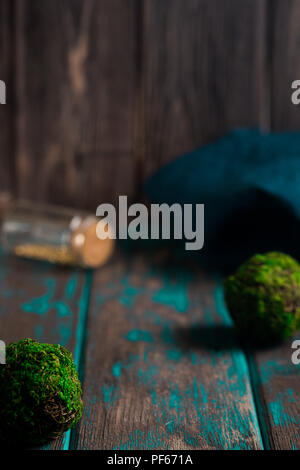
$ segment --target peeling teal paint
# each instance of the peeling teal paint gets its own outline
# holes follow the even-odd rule
[[[173,335],[172,330],[169,324],[168,323],[164,323],[163,325],[162,323],[161,338],[163,340],[164,344],[170,345],[174,345],[175,344],[175,340]]]
[[[155,389],[150,389],[149,392],[151,396],[153,404],[156,405],[157,403],[157,393]]]
[[[145,330],[134,329],[127,333],[126,339],[132,342],[140,342],[138,341],[147,342],[153,342],[153,340],[152,336],[150,332]]]
[[[67,283],[65,291],[65,296],[67,299],[71,299],[75,294],[77,289],[78,278],[78,274],[74,274]]]
[[[109,406],[113,404],[116,399],[117,401],[117,390],[114,386],[114,385],[109,386],[107,385],[103,385],[101,389],[102,390],[103,398],[104,403]]]
[[[131,285],[126,277],[124,277],[121,282],[124,287],[123,293],[120,295],[119,300],[121,303],[127,307],[133,307],[134,304],[136,300],[137,296],[144,292],[144,289],[138,288]]]
[[[89,305],[89,301],[91,289],[92,281],[92,271],[88,270],[90,271],[86,271],[84,284],[80,298],[78,304],[79,308],[78,317],[78,321],[75,335],[76,339],[76,345],[74,353],[74,359],[77,366],[79,366],[81,352],[84,341],[84,337],[87,319]]]
[[[112,368],[112,373],[114,376],[115,377],[119,378],[121,377],[122,367],[122,363],[120,362],[116,363],[115,363]]]
[[[175,409],[178,414],[179,414],[181,407],[181,403],[182,397],[179,390],[178,385],[176,385],[173,389],[171,386],[170,390],[170,394],[169,405],[170,409],[176,408]]]
[[[183,355],[183,353],[179,350],[167,350],[166,353],[167,359],[172,361],[179,362],[181,359]]]
[[[286,393],[288,397],[288,401],[291,403],[296,404],[296,400],[294,396],[294,393],[292,389],[288,389],[287,388]],[[300,421],[300,416],[299,419]]]
[[[56,309],[59,317],[67,317],[72,315],[71,311],[68,305],[62,301],[57,301],[52,303],[51,307]]]
[[[51,303],[50,300],[55,293],[56,283],[54,279],[46,279],[44,282],[47,288],[47,292],[43,295],[39,297],[33,299],[27,302],[23,303],[22,308],[24,312],[29,313],[33,313],[41,315],[45,315],[51,307]]]
[[[179,273],[179,279],[175,281],[172,281],[166,276],[163,278],[164,286],[160,289],[152,296],[152,300],[155,302],[161,303],[169,307],[174,308],[180,313],[184,313],[188,310],[189,303],[187,291],[187,284],[191,277],[184,273]]]
[[[260,376],[262,384],[267,386],[270,390],[271,386],[272,378],[277,375],[284,375],[286,376],[296,374],[294,373],[300,374],[300,365],[295,365],[291,363],[282,365],[280,358],[272,360],[268,360],[260,365]]]
[[[287,390],[282,393],[280,392],[277,397],[275,401],[269,403],[269,407],[273,420],[275,426],[288,426],[292,423],[296,423],[300,426],[300,415],[298,421],[293,417],[289,415],[285,409],[284,404],[284,398],[287,398],[289,402],[294,402],[293,394],[291,394],[291,390]]]
[[[138,368],[138,372],[137,374],[140,382],[146,385],[150,384],[155,385],[156,383],[155,378],[158,374],[159,373],[159,369],[154,365],[150,365],[149,367],[144,369],[140,367]]]
[[[64,325],[63,323],[59,323],[55,331],[53,331],[53,336],[57,336],[60,338],[59,343],[60,344],[63,346],[67,347],[67,345],[68,345],[72,335],[72,326],[70,321],[68,325]]]
[[[205,389],[203,385],[200,385],[200,389],[202,396],[202,403],[205,405],[209,404],[208,403],[208,394]]]

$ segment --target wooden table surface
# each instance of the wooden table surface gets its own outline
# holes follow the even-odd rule
[[[160,254],[147,256],[141,253],[118,252],[105,267],[94,272],[61,268],[47,264],[13,258],[1,254],[0,313],[0,337],[7,343],[29,337],[43,342],[60,343],[72,351],[83,385],[84,415],[77,427],[65,434],[63,438],[51,443],[47,449],[300,449],[300,367],[291,363],[291,340],[277,348],[244,353],[235,335],[231,320],[224,304],[221,279],[205,272],[194,264],[177,265]]]

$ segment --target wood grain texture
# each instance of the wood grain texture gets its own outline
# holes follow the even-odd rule
[[[72,447],[79,449],[251,449],[262,448],[250,387],[246,361],[234,338],[231,322],[223,306],[222,294],[213,279],[194,268],[187,269],[163,265],[153,257],[146,259],[142,256],[122,255],[95,274],[89,313],[84,380],[84,415],[72,440]]]
[[[260,416],[260,420],[262,432],[266,449],[300,450],[300,365],[293,364],[292,359],[292,353],[295,351],[291,348],[293,339],[289,339],[283,346],[273,349],[254,353],[250,357],[254,388],[257,394],[258,409]],[[300,332],[294,339],[300,339]]]
[[[89,283],[85,273],[81,271],[64,270],[47,264],[22,260],[1,255],[0,275],[1,279],[0,290],[0,338],[8,344],[28,337],[42,342],[57,343],[65,346],[73,352],[75,362],[78,369],[79,366],[83,336],[83,331],[87,309],[89,290]],[[66,432],[63,437],[45,447],[51,449],[69,448],[70,432]]]
[[[144,0],[143,65],[144,111],[145,121],[145,142],[144,157],[145,175],[151,173],[172,158],[214,139],[236,126],[261,126],[268,129],[269,123],[269,83],[267,83],[266,50],[266,0],[230,0],[225,3],[218,0]]]
[[[134,179],[135,175],[135,89],[136,85],[135,36],[135,1],[125,0],[46,0],[39,2],[32,0],[18,0],[16,18],[18,124],[17,129],[17,139],[18,145],[16,158],[19,196],[26,198],[94,209],[102,202],[110,202],[121,193],[131,196],[135,189]]]
[[[283,1],[279,0],[227,0],[226,5],[217,0],[142,0],[70,0],[63,2],[59,0],[2,0],[0,10],[0,79],[6,79],[8,86],[8,105],[0,107],[0,156],[1,166],[0,189],[15,191],[23,197],[94,209],[100,201],[115,201],[119,193],[133,196],[144,177],[177,155],[218,137],[232,127],[258,125],[276,130],[299,129],[299,108],[291,103],[291,84],[300,74],[298,57],[300,1],[296,0]]]
[[[299,130],[300,126],[300,107],[292,104],[291,99],[292,92],[291,85],[293,81],[300,79],[300,63],[299,58],[300,36],[299,22],[300,22],[300,0],[289,0],[285,2],[278,0],[273,0],[270,4],[270,20],[272,23],[272,46],[271,50],[272,62],[272,130]]]
[[[15,191],[14,183],[14,113],[14,95],[13,56],[14,52],[13,45],[13,25],[12,21],[13,3],[11,0],[2,0],[0,3],[0,80],[4,81],[6,85],[6,104],[0,104],[0,163],[1,167],[0,178],[0,192],[4,191],[12,193]]]

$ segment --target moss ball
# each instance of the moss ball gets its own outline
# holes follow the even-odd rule
[[[20,442],[30,445],[39,445],[61,436],[65,431],[73,426],[82,416],[83,406],[81,397],[82,393],[81,386],[71,353],[61,345],[43,344],[30,339],[25,339],[16,343],[11,343],[6,350],[6,365],[0,366],[0,440],[10,442]]]
[[[226,303],[240,335],[248,342],[262,345],[285,340],[295,333],[300,327],[300,265],[291,257],[285,254],[277,252],[271,252],[263,255],[259,254],[255,255],[248,261],[239,267],[235,274],[229,277],[224,283]]]

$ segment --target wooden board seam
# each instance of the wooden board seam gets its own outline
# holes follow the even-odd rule
[[[79,374],[80,380],[83,385],[83,374],[84,358],[84,354],[86,339],[87,325],[89,309],[89,304],[91,291],[92,279],[92,271],[88,270],[86,274],[82,295],[79,301],[79,316],[78,323],[75,336],[76,338],[76,344],[74,352],[74,361]],[[65,434],[65,438],[63,450],[71,450],[75,431],[76,430],[72,429]]]
[[[255,391],[256,389],[251,372],[249,360],[246,352],[241,348],[238,353],[237,361],[240,363],[242,368],[244,368],[249,381],[250,391],[251,393],[253,413],[256,423],[256,428],[258,432],[260,441],[261,449],[264,450],[267,448],[265,447],[266,440],[264,439],[265,435],[261,426],[260,409],[257,405],[256,393]],[[223,286],[222,281],[218,280],[216,295],[216,301],[218,310],[222,315],[225,320],[229,323],[232,323],[231,317],[228,311],[224,301],[223,290]]]
[[[260,380],[258,372],[251,352],[245,352],[249,371],[250,381],[256,413],[258,418],[258,422],[261,434],[262,442],[264,450],[271,450],[265,417],[264,416],[264,407],[259,396],[258,392],[260,384]]]

